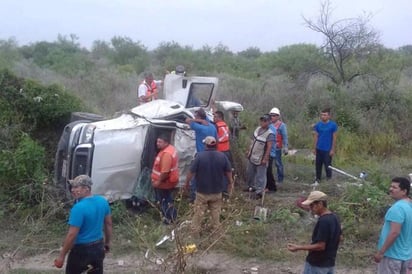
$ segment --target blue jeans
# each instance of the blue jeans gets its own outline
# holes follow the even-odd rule
[[[277,169],[277,171],[278,183],[282,183],[284,179],[284,169],[282,161],[282,149],[276,149],[275,165]]]
[[[71,274],[78,274],[82,273],[87,270],[91,267],[88,273],[103,274],[103,261],[105,256],[104,245],[103,240],[100,241],[95,243],[85,244],[80,244],[74,245],[69,254],[67,261],[66,269],[66,273]]]
[[[168,222],[172,222],[176,220],[177,216],[177,212],[175,208],[174,209],[172,193],[173,189],[161,189],[155,188],[155,193],[156,199],[160,204],[161,211],[163,216],[167,221]]]
[[[302,274],[334,274],[334,267],[319,267],[310,265],[307,261],[306,263],[305,261],[304,270]]]
[[[264,190],[266,186],[266,179],[267,165],[259,165],[257,166],[248,161],[247,172],[247,182],[249,187],[253,187],[256,189],[256,193],[262,193]]]

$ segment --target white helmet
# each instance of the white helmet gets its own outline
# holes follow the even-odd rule
[[[275,107],[271,109],[269,113],[270,114],[275,114],[280,115],[280,112],[278,108]]]

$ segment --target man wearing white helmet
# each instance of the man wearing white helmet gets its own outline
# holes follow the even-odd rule
[[[271,118],[271,123],[269,127],[272,131],[276,133],[276,140],[273,144],[271,149],[269,162],[267,170],[267,189],[270,191],[276,191],[276,185],[273,173],[273,161],[275,161],[275,165],[277,169],[277,175],[278,183],[282,185],[284,178],[284,169],[282,161],[282,151],[286,156],[288,153],[288,142],[287,127],[285,123],[280,119],[280,112],[278,108],[275,107],[270,110],[269,114]]]

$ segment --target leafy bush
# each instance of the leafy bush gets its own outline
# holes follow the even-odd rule
[[[45,161],[45,152],[44,148],[26,134],[23,133],[15,149],[5,150],[0,151],[0,185],[3,195],[8,194],[15,201],[25,202],[28,205],[32,205],[39,201],[40,201],[41,192],[41,185],[46,178]]]

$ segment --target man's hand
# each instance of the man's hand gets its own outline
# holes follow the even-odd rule
[[[106,244],[105,243],[104,248],[105,253],[109,253],[110,251],[110,245]]]
[[[334,156],[335,152],[334,153],[334,149],[331,149],[329,153],[330,156]]]
[[[54,266],[57,268],[62,268],[64,263],[64,256],[63,258],[59,257],[55,259],[54,262]]]
[[[377,252],[374,256],[374,260],[376,263],[380,263],[383,257],[383,254],[381,252]]]
[[[299,250],[299,246],[295,244],[288,243],[287,245],[287,249],[292,252],[295,252]]]
[[[283,153],[284,155],[288,155],[288,148],[286,147],[283,148]]]
[[[158,180],[154,181],[152,181],[152,185],[155,189],[156,188],[160,186],[160,181]]]

